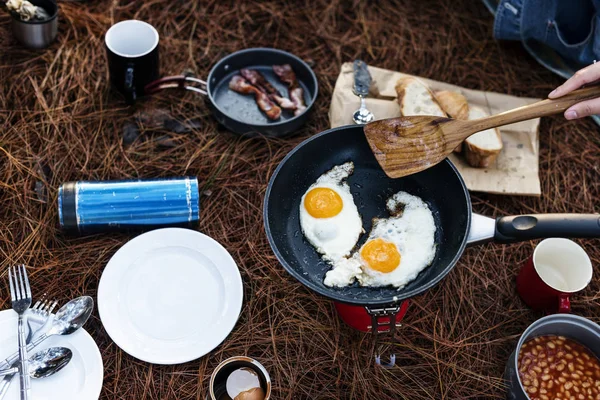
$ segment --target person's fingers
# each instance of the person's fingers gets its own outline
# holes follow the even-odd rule
[[[600,114],[600,98],[584,101],[576,104],[567,109],[564,114],[565,118],[569,120],[576,119],[596,114]]]
[[[552,99],[560,97],[574,90],[579,88],[584,85],[594,82],[600,79],[600,63],[596,63],[582,69],[578,71],[570,78],[564,83],[549,94],[548,97]]]

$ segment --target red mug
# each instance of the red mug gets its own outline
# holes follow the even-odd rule
[[[560,238],[550,238],[542,241],[537,245],[532,256],[527,261],[517,277],[517,290],[520,296],[527,305],[533,309],[544,311],[548,313],[567,313],[571,312],[570,301],[571,295],[584,289],[591,281],[593,269],[591,261],[583,248],[571,240]]]
[[[335,307],[341,319],[348,325],[353,328],[363,332],[371,332],[372,317],[367,310],[367,307],[363,306],[348,305],[348,304],[338,302],[334,302]],[[399,305],[399,309],[396,315],[396,323],[398,323],[402,320],[406,313],[409,305],[409,300],[405,300]],[[379,317],[378,332],[387,332],[390,328],[389,326],[390,320],[389,316]]]

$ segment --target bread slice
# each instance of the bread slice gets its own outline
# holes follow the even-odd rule
[[[453,91],[439,91],[435,93],[436,99],[446,114],[452,118],[462,120],[467,120],[469,117],[469,105],[467,100],[464,95],[459,92]]]
[[[433,93],[426,84],[417,78],[405,77],[398,80],[395,87],[398,97],[398,102],[400,106],[401,116],[426,115],[448,117],[438,103]]]
[[[471,136],[464,141],[464,153],[466,161],[473,167],[488,167],[494,163],[503,146],[500,132],[495,127],[475,134]],[[490,115],[486,111],[478,107],[471,106],[469,110],[469,120],[472,120],[485,117]]]
[[[465,96],[458,92],[454,91],[439,91],[435,93],[436,99],[444,111],[452,118],[462,120],[467,120],[469,116],[469,105]],[[454,152],[459,153],[462,151],[462,143],[454,149]]]

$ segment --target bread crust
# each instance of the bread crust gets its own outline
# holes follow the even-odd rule
[[[400,111],[402,116],[406,115],[404,111],[404,101],[406,93],[406,89],[409,84],[413,83],[417,83],[423,86],[429,93],[434,104],[436,104],[447,117],[447,113],[443,109],[437,100],[432,90],[424,82],[419,79],[412,77],[401,77],[396,83],[395,88],[397,95],[397,100],[400,106]]]
[[[468,137],[463,143],[464,156],[469,165],[478,168],[486,168],[493,164],[496,160],[503,148],[502,140],[500,131],[496,128],[492,129],[496,133],[500,145],[500,149],[486,149],[475,145]],[[481,115],[487,115],[486,112],[478,108],[475,109],[481,112]]]

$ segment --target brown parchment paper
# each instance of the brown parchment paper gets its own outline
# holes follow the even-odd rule
[[[461,155],[452,154],[449,159],[457,166],[469,190],[493,193],[539,196],[541,191],[538,169],[539,161],[539,140],[538,136],[539,118],[505,126],[500,128],[504,147],[495,164],[487,168],[474,168],[469,166]],[[368,67],[374,82],[371,89],[372,95],[366,99],[367,108],[374,113],[376,119],[395,117],[400,115],[399,106],[396,100],[395,83],[399,78],[410,75],[374,67]],[[435,91],[444,90],[460,91],[467,99],[470,105],[476,105],[486,110],[492,115],[535,102],[539,99],[517,97],[491,92],[472,90],[449,84],[419,77]],[[352,93],[353,79],[352,63],[344,63],[335,86],[329,113],[331,127],[353,124],[352,115],[359,107],[361,101]]]

